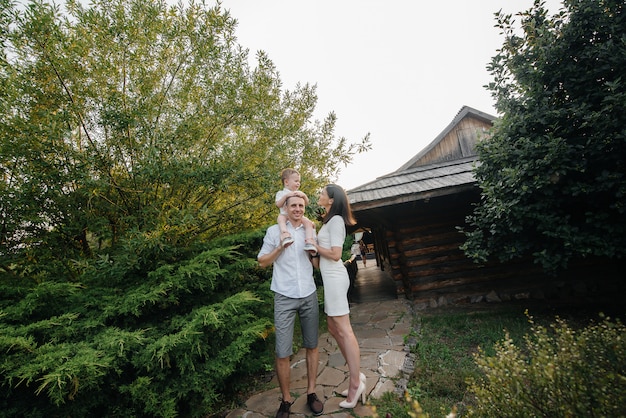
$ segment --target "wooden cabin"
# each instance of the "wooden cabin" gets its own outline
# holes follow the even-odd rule
[[[596,278],[604,266],[591,263],[580,264],[565,277],[547,277],[537,265],[524,261],[503,264],[495,263],[480,265],[467,258],[459,248],[466,238],[457,228],[465,225],[465,217],[473,212],[473,204],[480,200],[480,192],[472,172],[474,165],[478,163],[474,145],[488,134],[495,117],[465,105],[447,127],[424,149],[395,171],[347,192],[358,223],[355,227],[372,230],[376,260],[379,267],[389,272],[396,285],[397,293],[426,306],[440,306],[450,303],[492,301],[532,298],[562,298],[577,294],[588,295],[597,284]]]

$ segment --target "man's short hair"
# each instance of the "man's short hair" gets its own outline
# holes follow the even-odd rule
[[[303,198],[299,196],[290,196],[286,198],[285,203],[285,207],[289,206],[288,205],[289,199],[293,198],[291,197],[296,197],[302,199],[305,203],[306,206],[306,200]]]

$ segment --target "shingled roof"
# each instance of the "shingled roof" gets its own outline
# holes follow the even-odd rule
[[[454,193],[476,187],[472,170],[477,161],[474,146],[480,135],[491,127],[495,117],[464,105],[449,125],[425,148],[395,171],[363,185],[347,191],[353,210],[357,211],[422,200]]]
[[[362,210],[426,199],[438,196],[454,193],[475,186],[475,181],[472,171],[473,165],[478,158],[474,156],[454,161],[450,161],[418,167],[402,171],[394,172],[378,178],[371,182],[347,191],[353,210]]]

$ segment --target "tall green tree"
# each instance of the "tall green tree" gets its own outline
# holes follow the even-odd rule
[[[502,115],[491,135],[478,146],[480,163],[474,171],[483,196],[468,220],[467,240],[464,249],[469,256],[479,260],[494,258],[504,261],[519,257],[529,257],[551,272],[566,267],[573,259],[593,256],[622,259],[626,254],[626,103],[626,6],[622,0],[565,0],[560,11],[550,18],[542,1],[536,1],[531,9],[516,15],[521,19],[519,28],[511,15],[497,14],[497,24],[506,39],[489,66],[493,79],[488,87],[496,101],[496,108]]]
[[[334,178],[355,153],[369,149],[368,136],[355,144],[334,135],[336,116],[331,112],[323,122],[312,120],[317,99],[315,85],[301,84],[292,91],[284,90],[276,68],[267,55],[259,51],[255,67],[249,65],[249,51],[236,42],[236,21],[219,3],[210,7],[203,2],[172,6],[161,0],[96,0],[86,7],[84,1],[68,0],[63,9],[41,0],[35,0],[19,8],[9,0],[1,0],[0,60],[0,237],[1,268],[8,274],[43,278],[59,270],[76,277],[78,261],[119,252],[127,256],[132,269],[141,268],[141,263],[172,259],[197,242],[266,224],[274,217],[273,194],[281,186],[278,177],[281,168],[293,165],[303,174],[303,190],[312,194],[322,184]]]
[[[236,42],[236,21],[220,6],[192,2],[175,6],[152,0],[96,0],[90,3],[69,0],[62,8],[39,0],[18,7],[12,0],[0,0],[0,387],[0,416],[216,416],[244,385],[248,375],[265,369],[273,354],[269,272],[258,269],[255,259],[264,233],[261,227],[276,219],[273,195],[280,188],[279,171],[288,165],[301,170],[304,191],[311,194],[325,182],[333,179],[354,154],[370,148],[367,136],[356,144],[334,135],[335,114],[320,122],[312,119],[316,101],[315,85],[303,84],[290,91],[284,90],[273,62],[260,51],[251,67],[248,51]]]

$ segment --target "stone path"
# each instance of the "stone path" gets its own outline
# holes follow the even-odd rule
[[[367,396],[377,398],[386,392],[402,393],[406,384],[406,377],[412,373],[413,361],[409,345],[405,344],[406,336],[411,333],[414,317],[410,302],[403,299],[373,301],[351,305],[351,321],[361,349],[361,370],[367,377]],[[369,406],[359,403],[353,410],[340,408],[339,403],[345,399],[338,394],[348,387],[348,371],[347,366],[336,342],[327,332],[320,336],[319,346],[320,356],[317,383],[317,395],[325,403],[323,417],[339,418],[355,416],[360,417],[372,416],[374,412]],[[275,417],[281,397],[276,376],[271,382],[272,389],[254,395],[246,401],[245,406],[229,413],[226,418],[250,418]],[[296,401],[291,408],[291,417],[313,416],[306,404],[306,370],[305,351],[303,348],[291,358],[291,382],[290,389]],[[361,267],[358,274],[378,274],[379,269],[375,266]]]

